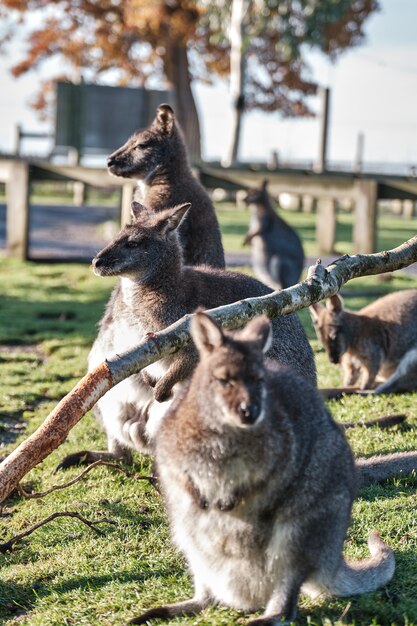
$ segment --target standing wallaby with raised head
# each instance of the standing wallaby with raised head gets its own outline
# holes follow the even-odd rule
[[[304,253],[300,238],[294,229],[277,214],[272,205],[267,188],[267,180],[264,180],[260,186],[250,189],[247,193],[245,201],[251,208],[251,220],[249,230],[244,240],[244,244],[251,244],[252,265],[257,278],[275,290],[290,287],[299,281],[304,266]]]
[[[114,292],[100,326],[100,330],[89,357],[89,369],[94,368],[110,354],[122,352],[139,342],[146,333],[154,333],[165,328],[186,314],[194,311],[200,306],[210,309],[246,298],[267,295],[271,290],[260,282],[246,275],[202,266],[198,268],[184,266],[177,233],[190,208],[189,203],[155,213],[133,202],[133,223],[125,227],[93,260],[93,271],[100,276],[121,276],[121,281]],[[162,417],[169,406],[171,396],[191,374],[197,362],[197,352],[191,343],[188,347],[145,368],[140,374],[129,377],[108,392],[96,405],[98,415],[107,433],[109,452],[113,455],[126,458],[130,449],[147,450],[148,441],[153,438]],[[295,314],[276,318],[272,323],[273,340],[269,356],[296,369],[311,385],[316,383],[314,357],[302,326]],[[84,451],[66,458],[63,467],[84,459],[89,462],[102,458],[109,458],[109,453]]]
[[[336,295],[328,299],[326,305],[316,303],[310,307],[311,316],[318,337],[321,341],[332,363],[340,363],[343,371],[343,385],[352,386],[358,383],[361,390],[374,389],[374,393],[391,393],[412,391],[417,390],[417,288],[395,292],[378,299],[357,312],[344,309],[342,298]],[[377,380],[382,383],[375,387]]]
[[[234,334],[224,332],[202,311],[192,319],[192,335],[201,357],[188,386],[172,405],[161,426],[155,444],[155,455],[162,488],[167,505],[173,539],[185,557],[194,580],[195,596],[190,600],[151,609],[130,623],[143,624],[152,618],[167,618],[197,613],[209,605],[220,604],[249,612],[265,609],[263,615],[248,622],[253,626],[278,626],[281,620],[294,621],[300,590],[314,597],[321,595],[348,596],[372,591],[386,584],[393,576],[395,565],[393,553],[375,532],[367,539],[371,556],[363,561],[346,561],[342,554],[356,487],[356,477],[352,455],[342,431],[331,418],[314,386],[293,370],[264,360],[263,354],[270,344],[270,325],[266,317],[255,318],[242,330]]]
[[[139,180],[135,198],[149,209],[157,212],[189,201],[193,205],[181,225],[179,232],[180,242],[183,249],[184,262],[188,265],[206,264],[212,267],[225,268],[225,262],[219,227],[213,205],[206,191],[192,173],[183,137],[171,107],[166,104],[161,104],[156,111],[156,117],[150,126],[135,133],[124,145],[108,157],[108,170],[112,175]]]

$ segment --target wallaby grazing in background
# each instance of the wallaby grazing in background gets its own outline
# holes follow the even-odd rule
[[[265,317],[255,318],[242,330],[234,334],[223,332],[206,314],[199,312],[192,320],[192,335],[201,357],[189,384],[172,405],[161,426],[155,442],[155,457],[169,516],[173,540],[185,556],[194,580],[195,594],[193,599],[152,609],[133,620],[131,624],[143,624],[152,618],[164,618],[197,613],[209,605],[220,604],[249,612],[265,609],[264,615],[248,622],[253,626],[278,626],[281,620],[294,621],[300,590],[314,597],[323,594],[341,596],[370,592],[386,584],[393,576],[395,563],[392,551],[374,531],[367,541],[372,556],[361,561],[346,561],[342,553],[356,488],[356,475],[351,451],[342,431],[331,418],[314,386],[294,371],[262,358],[270,340],[270,324]]]
[[[111,174],[122,177],[138,179],[138,188],[134,198],[151,210],[159,211],[190,201],[192,206],[179,230],[180,241],[183,249],[184,261],[187,265],[195,265],[206,264],[213,267],[225,268],[225,262],[219,227],[213,205],[206,191],[192,173],[183,137],[171,107],[164,103],[157,108],[155,119],[149,127],[135,133],[124,145],[108,157],[108,169]]]
[[[251,244],[252,263],[255,274],[257,278],[275,290],[286,288],[295,284],[299,281],[304,266],[304,253],[300,238],[294,229],[290,226],[277,214],[272,205],[267,189],[267,180],[264,180],[260,186],[249,190],[245,199],[246,204],[251,205],[251,220],[249,230],[244,240],[244,244]]]
[[[246,298],[269,294],[271,290],[260,282],[243,274],[203,266],[199,268],[184,266],[177,234],[190,206],[186,204],[155,213],[135,202],[132,206],[133,223],[122,229],[112,242],[92,259],[94,272],[100,276],[122,276],[109,302],[96,340],[89,355],[89,370],[93,369],[110,354],[119,353],[130,348],[140,341],[146,333],[153,333],[163,329],[200,306],[210,309]],[[179,352],[148,366],[140,373],[121,382],[97,402],[97,413],[107,434],[109,453],[83,451],[65,458],[61,466],[66,467],[82,459],[86,462],[112,457],[129,458],[129,448],[147,452],[148,441],[152,439],[167,408],[174,389],[190,376],[197,362],[197,352],[191,344]],[[269,355],[274,359],[295,369],[313,385],[316,381],[314,355],[296,314],[278,317],[272,322],[273,340]]]
[[[358,381],[361,390],[374,389],[377,380],[384,381],[375,388],[374,393],[387,393],[404,392],[417,390],[417,288],[395,292],[378,299],[357,312],[344,309],[341,297],[336,295],[328,299],[326,306],[316,303],[309,308],[316,332],[324,347],[332,363],[340,363],[343,370],[343,386],[354,386]]]

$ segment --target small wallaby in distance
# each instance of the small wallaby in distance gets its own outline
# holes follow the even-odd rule
[[[173,540],[185,556],[194,580],[195,594],[192,599],[148,610],[130,623],[143,624],[152,618],[167,618],[197,613],[207,606],[219,604],[250,612],[264,609],[263,615],[248,622],[252,626],[278,626],[281,620],[294,621],[300,590],[314,597],[321,595],[348,596],[372,591],[386,584],[393,576],[395,565],[393,553],[375,531],[367,539],[371,556],[361,561],[345,561],[342,552],[356,488],[356,473],[350,449],[342,431],[331,418],[315,387],[294,371],[263,359],[270,340],[270,324],[265,317],[255,318],[242,330],[233,334],[224,332],[201,311],[192,319],[192,335],[201,357],[189,384],[172,405],[161,426],[155,442],[155,456],[169,517]]]
[[[304,265],[304,252],[300,238],[294,229],[277,214],[272,205],[267,188],[268,181],[264,180],[260,186],[248,190],[245,201],[251,208],[251,220],[249,230],[244,240],[244,244],[251,244],[252,265],[257,278],[275,290],[290,287],[299,281]]]
[[[166,104],[161,104],[157,109],[155,119],[149,127],[138,131],[121,147],[108,157],[108,170],[114,176],[138,179],[138,187],[134,198],[155,212],[187,202],[191,203],[191,208],[181,226],[179,232],[180,242],[183,249],[184,261],[187,265],[197,265],[206,264],[213,267],[225,268],[225,262],[219,227],[213,205],[206,191],[193,174],[190,167],[186,146],[172,108]]]
[[[357,312],[344,309],[342,297],[335,295],[328,299],[325,306],[321,304],[315,304],[310,307],[310,312],[317,335],[321,341],[332,363],[340,363],[343,373],[343,385],[348,387],[358,384],[361,390],[373,389],[375,394],[415,391],[417,387],[417,288],[395,292],[380,298]]]
[[[244,299],[268,294],[272,291],[260,282],[246,275],[202,266],[198,268],[183,265],[181,250],[177,233],[190,208],[189,203],[159,212],[150,211],[135,201],[132,206],[133,223],[123,228],[110,244],[97,254],[92,263],[94,271],[98,276],[120,276],[121,280],[112,295],[101,323],[98,335],[89,356],[89,370],[93,369],[108,356],[128,349],[140,341],[146,333],[154,333],[165,328],[188,313],[192,313],[200,306],[209,309]],[[197,352],[191,344],[179,352],[146,367],[140,374],[131,376],[109,391],[96,405],[96,412],[107,434],[109,452],[84,451],[68,457],[60,464],[62,468],[83,460],[87,462],[109,458],[109,454],[121,458],[129,458],[129,449],[146,451],[171,400],[173,394],[191,374],[197,362]],[[302,326],[295,314],[278,317],[272,322],[273,340],[268,356],[295,369],[312,384],[316,383],[314,356]]]

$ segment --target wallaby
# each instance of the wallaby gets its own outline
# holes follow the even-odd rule
[[[293,370],[262,358],[270,343],[270,324],[265,317],[255,318],[242,330],[234,334],[223,332],[208,315],[200,312],[192,320],[191,333],[201,358],[188,385],[172,405],[161,426],[155,444],[155,456],[174,541],[185,556],[194,580],[195,594],[192,599],[152,609],[132,620],[131,624],[143,624],[152,618],[164,618],[197,613],[209,605],[220,604],[249,612],[265,609],[263,615],[250,621],[251,626],[273,626],[283,620],[294,621],[300,590],[314,597],[321,595],[348,596],[372,591],[386,584],[393,576],[395,563],[392,551],[374,531],[368,540],[371,557],[361,561],[348,561],[343,558],[342,551],[356,489],[356,475],[351,451],[342,431],[331,418],[314,386]]]
[[[375,394],[415,391],[417,387],[417,288],[392,293],[376,300],[357,312],[344,309],[342,297],[335,295],[328,299],[325,306],[321,304],[315,304],[310,307],[311,316],[318,337],[321,341],[332,363],[340,363],[343,373],[343,385],[349,387],[358,383],[361,390],[372,390]],[[377,379],[383,383],[377,386]]]
[[[248,190],[245,201],[251,208],[251,220],[249,230],[244,240],[244,244],[251,244],[252,265],[257,278],[275,290],[289,287],[297,283],[303,270],[304,260],[304,253],[300,238],[294,229],[277,214],[272,205],[267,188],[267,180],[264,180],[260,186]]]
[[[97,254],[92,263],[94,271],[98,276],[122,276],[121,280],[108,304],[98,335],[89,356],[89,369],[93,368],[111,354],[126,350],[140,341],[146,333],[156,333],[200,306],[209,309],[247,298],[269,294],[271,290],[260,282],[243,274],[203,266],[196,268],[183,265],[181,251],[177,233],[190,207],[189,203],[159,212],[149,211],[139,203],[132,202],[133,223],[123,228],[110,244]],[[145,368],[141,373],[121,382],[98,401],[96,412],[107,432],[109,453],[83,451],[65,458],[59,467],[65,467],[81,461],[87,462],[114,457],[129,459],[129,449],[146,451],[169,404],[174,388],[178,389],[191,374],[197,362],[197,352],[191,343],[188,347]],[[275,318],[272,323],[273,341],[269,355],[280,362],[291,366],[314,385],[316,381],[314,356],[302,326],[295,314]]]
[[[149,127],[138,131],[121,147],[108,157],[108,170],[112,175],[137,179],[139,184],[134,198],[153,211],[159,211],[190,201],[192,206],[179,230],[180,241],[183,249],[184,260],[187,265],[195,265],[206,264],[213,267],[225,268],[225,262],[219,227],[213,205],[206,191],[192,173],[183,137],[171,107],[164,103],[157,108],[155,119]]]

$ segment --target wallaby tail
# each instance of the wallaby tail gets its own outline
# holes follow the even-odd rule
[[[374,456],[367,458],[359,458],[355,460],[359,478],[359,486],[362,487],[371,484],[381,482],[389,478],[394,477],[411,474],[413,471],[417,473],[417,451],[411,451],[384,455]]]
[[[393,552],[381,538],[377,532],[371,532],[368,538],[368,545],[371,555],[370,557],[362,560],[354,561],[343,560],[336,574],[332,580],[328,582],[327,591],[332,595],[341,597],[371,592],[388,583],[394,574],[395,566],[395,561]]]
[[[367,428],[375,427],[376,426],[382,429],[390,428],[397,425],[402,424],[408,417],[404,414],[392,414],[384,416],[370,420],[351,422],[338,422],[342,427],[346,429],[353,428],[360,426]]]

